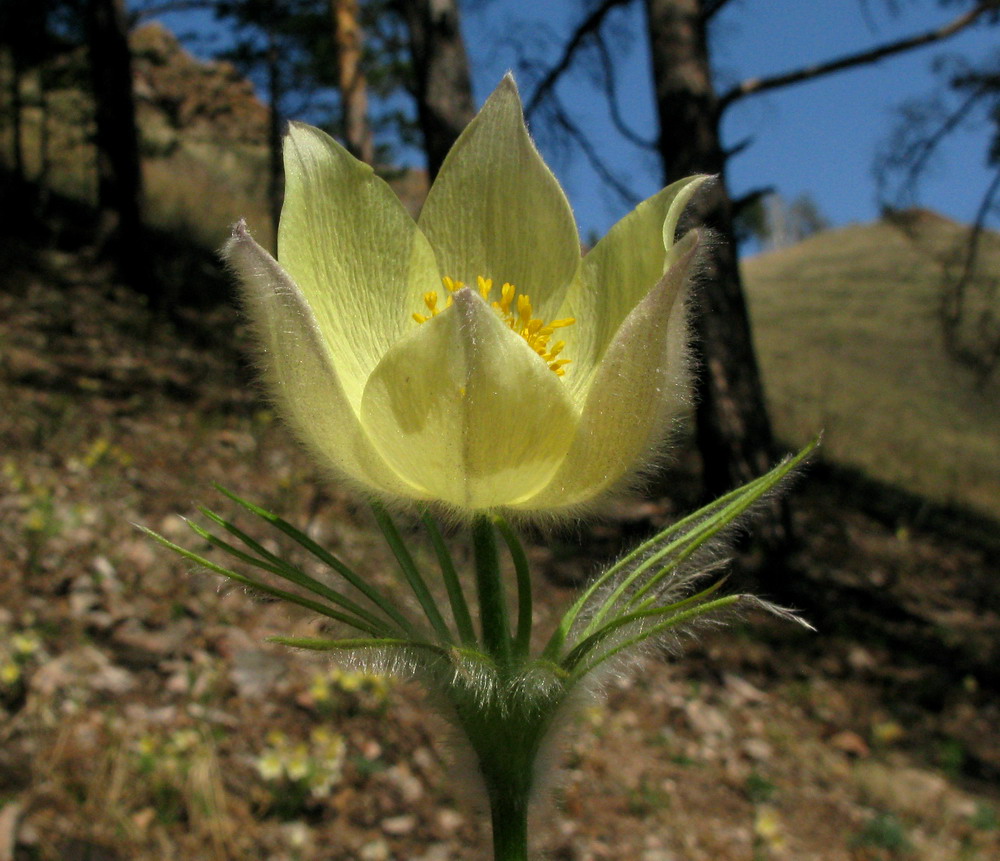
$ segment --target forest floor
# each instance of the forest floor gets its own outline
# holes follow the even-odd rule
[[[7,251],[0,296],[0,860],[129,861],[177,859],[356,859],[360,861],[485,859],[490,834],[464,783],[454,781],[451,735],[413,683],[342,672],[326,658],[266,644],[267,635],[316,631],[309,617],[227,587],[144,538],[135,522],[200,548],[177,514],[197,518],[199,502],[239,518],[213,481],[278,512],[391,589],[392,565],[362,504],[322,482],[259,396],[240,352],[243,331],[231,311],[184,312],[170,324],[154,319],[131,292],[109,286],[108,270],[78,254],[48,251],[32,258]],[[567,860],[698,861],[702,859],[988,859],[1000,857],[1000,584],[996,576],[996,530],[955,529],[902,513],[874,514],[834,472],[817,467],[800,478],[791,497],[797,547],[768,583],[794,585],[796,600],[818,632],[763,618],[705,632],[667,660],[652,659],[612,683],[566,734],[559,780],[534,829],[539,857]],[[540,594],[537,625],[544,630],[573,594],[571,582],[689,502],[665,498],[618,508],[599,524],[531,544]]]

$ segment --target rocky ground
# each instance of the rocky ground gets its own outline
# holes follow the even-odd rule
[[[108,286],[108,270],[75,254],[45,252],[34,262],[7,249],[0,302],[0,860],[331,859],[435,861],[484,858],[489,834],[463,782],[454,780],[448,729],[409,682],[344,672],[324,657],[267,645],[266,635],[316,631],[310,618],[224,585],[145,540],[133,522],[198,546],[177,515],[196,516],[200,502],[235,516],[213,481],[280,512],[379,581],[391,582],[392,568],[362,504],[318,479],[251,385],[235,317],[225,309],[157,322],[130,293]],[[824,469],[800,480],[792,504],[801,543],[780,572],[819,629],[814,635],[766,618],[707,632],[668,660],[652,660],[611,684],[606,699],[586,709],[566,737],[560,778],[534,829],[540,858],[663,861],[710,859],[987,859],[1000,857],[997,669],[999,589],[990,541],[864,510]],[[602,524],[532,546],[541,592],[539,627],[574,594],[570,582],[628,535],[676,513],[682,503],[665,499],[621,509]]]

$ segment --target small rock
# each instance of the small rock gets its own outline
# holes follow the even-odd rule
[[[428,847],[427,851],[420,855],[412,859],[412,861],[449,861],[452,857],[450,847],[444,843],[436,843]]]
[[[636,712],[630,709],[621,709],[616,712],[616,720],[619,726],[625,728],[635,727],[640,723],[639,718]]]
[[[961,801],[968,797],[951,786],[944,777],[929,771],[908,767],[897,767],[873,761],[859,763],[854,773],[855,782],[873,802],[889,807],[905,815],[920,818],[930,810],[938,811],[939,815],[953,815],[962,808]]]
[[[44,698],[50,698],[58,692],[72,688],[87,689],[101,693],[120,694],[134,687],[135,679],[128,671],[111,663],[103,653],[94,647],[86,646],[72,652],[68,652],[45,664],[32,676],[30,685],[32,692]]]
[[[235,654],[230,676],[241,697],[253,699],[264,699],[271,691],[287,674],[288,669],[285,661],[273,653],[259,649],[239,651]]]
[[[429,748],[422,746],[414,750],[411,758],[416,766],[425,772],[433,770],[436,766],[436,761],[434,756]]]
[[[154,807],[145,807],[132,815],[131,820],[134,826],[141,832],[146,832],[157,816]]]
[[[379,838],[364,845],[359,851],[358,856],[361,861],[387,861],[390,857],[390,848],[387,842],[383,839]]]
[[[701,737],[710,736],[721,738],[729,738],[732,734],[732,729],[730,724],[723,712],[716,708],[698,700],[694,700],[685,704],[684,710],[687,720],[692,730]]]
[[[440,827],[444,832],[451,834],[458,830],[464,824],[464,816],[455,810],[448,808],[443,808],[438,812],[437,820]]]
[[[154,725],[165,727],[173,725],[178,719],[178,708],[174,705],[150,707],[140,703],[133,702],[125,704],[122,712],[127,722],[133,725]]]
[[[208,722],[232,728],[238,726],[239,722],[236,717],[229,713],[217,708],[209,708],[200,703],[189,703],[187,707],[187,713],[198,722]]]
[[[128,619],[114,629],[111,640],[120,650],[119,659],[129,665],[143,666],[155,663],[178,649],[191,633],[192,626],[189,620],[181,620],[164,629],[154,631],[147,628],[136,619]]]
[[[368,739],[359,745],[360,752],[365,759],[372,760],[377,760],[383,754],[383,749],[379,742],[373,739]]]
[[[854,756],[860,758],[864,758],[870,755],[870,749],[866,742],[856,733],[848,730],[844,730],[831,737],[829,741],[833,747],[850,756]]]
[[[162,519],[156,531],[168,539],[176,541],[182,539],[190,538],[191,534],[191,530],[183,518],[175,514],[170,514]]]
[[[100,599],[91,577],[86,575],[82,575],[73,579],[69,591],[69,605],[71,614],[79,619],[86,616],[99,606]]]
[[[91,567],[100,579],[101,585],[109,591],[121,591],[121,585],[118,579],[116,570],[114,566],[106,556],[102,555],[96,555],[91,561]]]
[[[386,773],[387,779],[400,790],[404,800],[409,803],[415,802],[423,796],[423,786],[420,780],[404,765],[397,765],[388,769]]]
[[[12,801],[0,809],[0,861],[13,861],[15,848],[17,841],[17,833],[18,823],[23,806],[18,801]]]
[[[235,431],[228,429],[223,429],[217,433],[217,440],[221,445],[232,448],[241,453],[247,453],[253,451],[256,446],[256,442],[255,437],[248,433]]]
[[[388,834],[395,836],[402,836],[412,832],[416,826],[416,818],[412,815],[405,814],[387,818],[382,821],[381,826],[382,830]]]
[[[296,849],[302,849],[308,846],[312,840],[312,834],[309,828],[304,822],[298,821],[294,821],[283,824],[282,829],[286,843],[290,846]]]
[[[151,569],[156,565],[158,560],[151,541],[147,540],[125,542],[121,549],[122,556],[129,563],[134,573],[143,573]]]
[[[753,760],[760,762],[771,760],[774,754],[773,747],[766,741],[759,738],[750,738],[743,742],[742,748],[747,757]]]
[[[851,648],[847,656],[847,663],[855,672],[865,672],[870,671],[876,668],[878,663],[874,656],[867,649],[856,645]]]
[[[723,675],[723,680],[731,701],[735,704],[740,705],[751,703],[759,703],[767,701],[767,695],[762,691],[738,675],[727,673]]]
[[[219,654],[233,660],[240,651],[252,651],[259,648],[259,643],[241,628],[233,626],[223,626],[212,629],[209,635],[214,642],[215,647]]]

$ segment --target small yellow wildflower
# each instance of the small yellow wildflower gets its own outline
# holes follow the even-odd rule
[[[12,661],[8,661],[0,665],[0,684],[7,686],[11,686],[18,682],[21,677],[21,671],[19,666]]]
[[[282,777],[284,773],[284,764],[280,752],[273,750],[268,750],[261,756],[254,761],[259,775],[265,780],[276,780]]]
[[[13,635],[11,639],[11,643],[16,654],[23,657],[27,657],[35,654],[39,651],[41,644],[39,639],[35,634],[22,632]]]

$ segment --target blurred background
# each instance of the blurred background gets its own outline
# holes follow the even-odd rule
[[[642,199],[691,172],[720,175],[687,218],[715,231],[695,300],[696,399],[677,427],[670,461],[641,498],[612,504],[600,520],[532,537],[542,599],[539,629],[598,565],[688,510],[750,478],[823,431],[822,453],[785,496],[763,510],[734,548],[733,583],[802,609],[818,635],[754,619],[711,633],[613,683],[566,744],[566,772],[537,843],[552,859],[994,858],[1000,849],[998,704],[1000,500],[1000,3],[968,0],[556,0],[542,4],[494,0],[2,0],[0,7],[0,726],[0,859],[462,859],[483,857],[483,825],[450,781],[451,739],[410,686],[265,645],[265,635],[316,631],[313,620],[219,584],[153,548],[129,525],[138,521],[193,546],[199,541],[175,514],[198,517],[198,501],[237,516],[211,488],[215,481],[276,511],[389,587],[394,575],[362,504],[305,460],[255,385],[246,335],[216,251],[241,216],[272,250],[282,198],[281,135],[289,119],[321,125],[386,179],[415,216],[448,148],[507,69],[516,75],[532,136],[571,199],[585,250]]]

